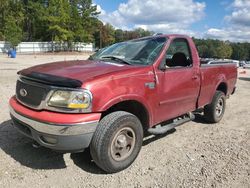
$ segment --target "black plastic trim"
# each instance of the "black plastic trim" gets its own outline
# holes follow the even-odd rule
[[[51,75],[49,74],[42,73],[36,72],[31,72],[31,73],[24,75],[21,74],[23,73],[17,73],[20,74],[22,76],[21,79],[25,79],[48,85],[64,87],[74,88],[78,88],[82,86],[82,82],[78,80],[64,77]]]

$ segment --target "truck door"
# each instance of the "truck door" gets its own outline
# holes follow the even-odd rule
[[[173,39],[169,47],[165,53],[165,58],[163,59],[165,67],[165,69],[156,71],[157,76],[159,85],[158,90],[159,107],[157,111],[158,122],[164,121],[179,116],[196,109],[196,104],[199,93],[200,86],[199,67],[198,62],[193,62],[192,56],[188,41],[184,38],[176,38],[178,39]]]

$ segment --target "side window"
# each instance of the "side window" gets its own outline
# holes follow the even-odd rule
[[[166,66],[171,68],[172,67],[188,67],[192,66],[192,60],[190,50],[188,43],[186,39],[181,39],[175,39],[170,45],[166,53]]]

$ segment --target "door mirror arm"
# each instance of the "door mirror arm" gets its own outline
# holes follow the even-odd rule
[[[165,63],[161,63],[159,66],[159,70],[163,71],[164,73],[166,71],[166,67]]]

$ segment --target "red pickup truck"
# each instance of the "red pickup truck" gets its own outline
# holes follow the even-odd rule
[[[10,112],[14,125],[23,134],[45,147],[60,151],[71,152],[79,152],[89,147],[93,159],[98,166],[108,173],[118,172],[128,167],[136,158],[141,148],[144,136],[150,134],[163,134],[181,124],[194,119],[193,112],[199,110],[208,122],[215,123],[220,121],[225,111],[226,98],[234,93],[237,76],[236,63],[209,65],[201,65],[196,48],[191,38],[181,35],[159,35],[118,43],[110,46],[99,51],[87,60],[57,62],[35,66],[18,72],[19,77],[16,86],[16,95],[9,100]]]

